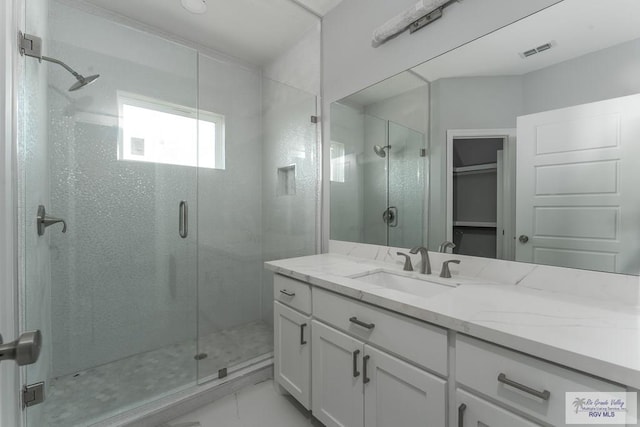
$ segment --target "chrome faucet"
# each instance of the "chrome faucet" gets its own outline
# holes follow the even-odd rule
[[[452,278],[449,266],[450,263],[460,264],[460,260],[449,260],[444,262],[443,262],[441,270],[440,277],[445,278]]]
[[[453,242],[449,241],[444,241],[439,247],[439,252],[444,253],[446,253],[446,250],[449,248],[454,249],[456,246]]]
[[[411,249],[409,253],[414,254],[420,253],[422,262],[420,269],[420,273],[425,274],[432,274],[431,267],[429,256],[427,248],[420,246]]]
[[[397,255],[402,256],[405,258],[403,269],[405,271],[413,271],[413,267],[412,265],[410,256],[406,254],[401,252],[397,252]]]

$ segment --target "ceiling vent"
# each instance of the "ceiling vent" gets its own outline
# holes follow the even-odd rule
[[[557,44],[553,41],[549,41],[551,42],[546,43],[534,48],[529,49],[518,54],[523,58],[526,58],[536,54],[539,53],[543,52],[550,49],[556,45]]]

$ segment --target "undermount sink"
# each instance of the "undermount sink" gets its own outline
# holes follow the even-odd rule
[[[352,278],[356,280],[362,281],[382,287],[422,297],[431,297],[450,290],[454,289],[456,285],[449,285],[433,282],[425,279],[397,274],[385,271],[377,271],[358,276]]]

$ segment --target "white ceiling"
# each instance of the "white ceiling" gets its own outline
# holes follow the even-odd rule
[[[318,23],[318,17],[303,8],[300,4],[313,11],[318,15],[323,15],[342,0],[207,0],[208,11],[204,14],[198,15],[187,12],[181,5],[179,0],[82,0],[88,3],[137,21],[206,47],[257,65],[264,65],[292,46]]]
[[[566,0],[533,15],[416,67],[412,70],[430,81],[451,77],[480,76],[521,75],[631,40],[640,38],[640,0]],[[551,49],[523,59],[519,53],[551,41],[557,44]]]

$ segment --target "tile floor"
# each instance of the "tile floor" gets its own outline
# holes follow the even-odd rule
[[[197,351],[195,342],[191,341],[136,355],[74,374],[52,379],[49,384],[43,408],[47,422],[46,427],[61,427],[84,426],[138,405],[143,402],[162,396],[186,386],[195,385],[196,377],[202,379],[217,373],[220,368],[233,366],[253,358],[273,351],[273,336],[272,327],[262,322],[254,322],[217,332],[200,339],[198,351],[207,353],[207,357],[196,364],[194,357]]]
[[[181,417],[161,426],[162,427],[295,427],[313,426],[322,427],[321,423],[313,418],[305,409],[289,396],[284,396],[275,391],[272,379],[258,384],[246,387],[234,394],[227,396],[208,405],[188,415]]]

